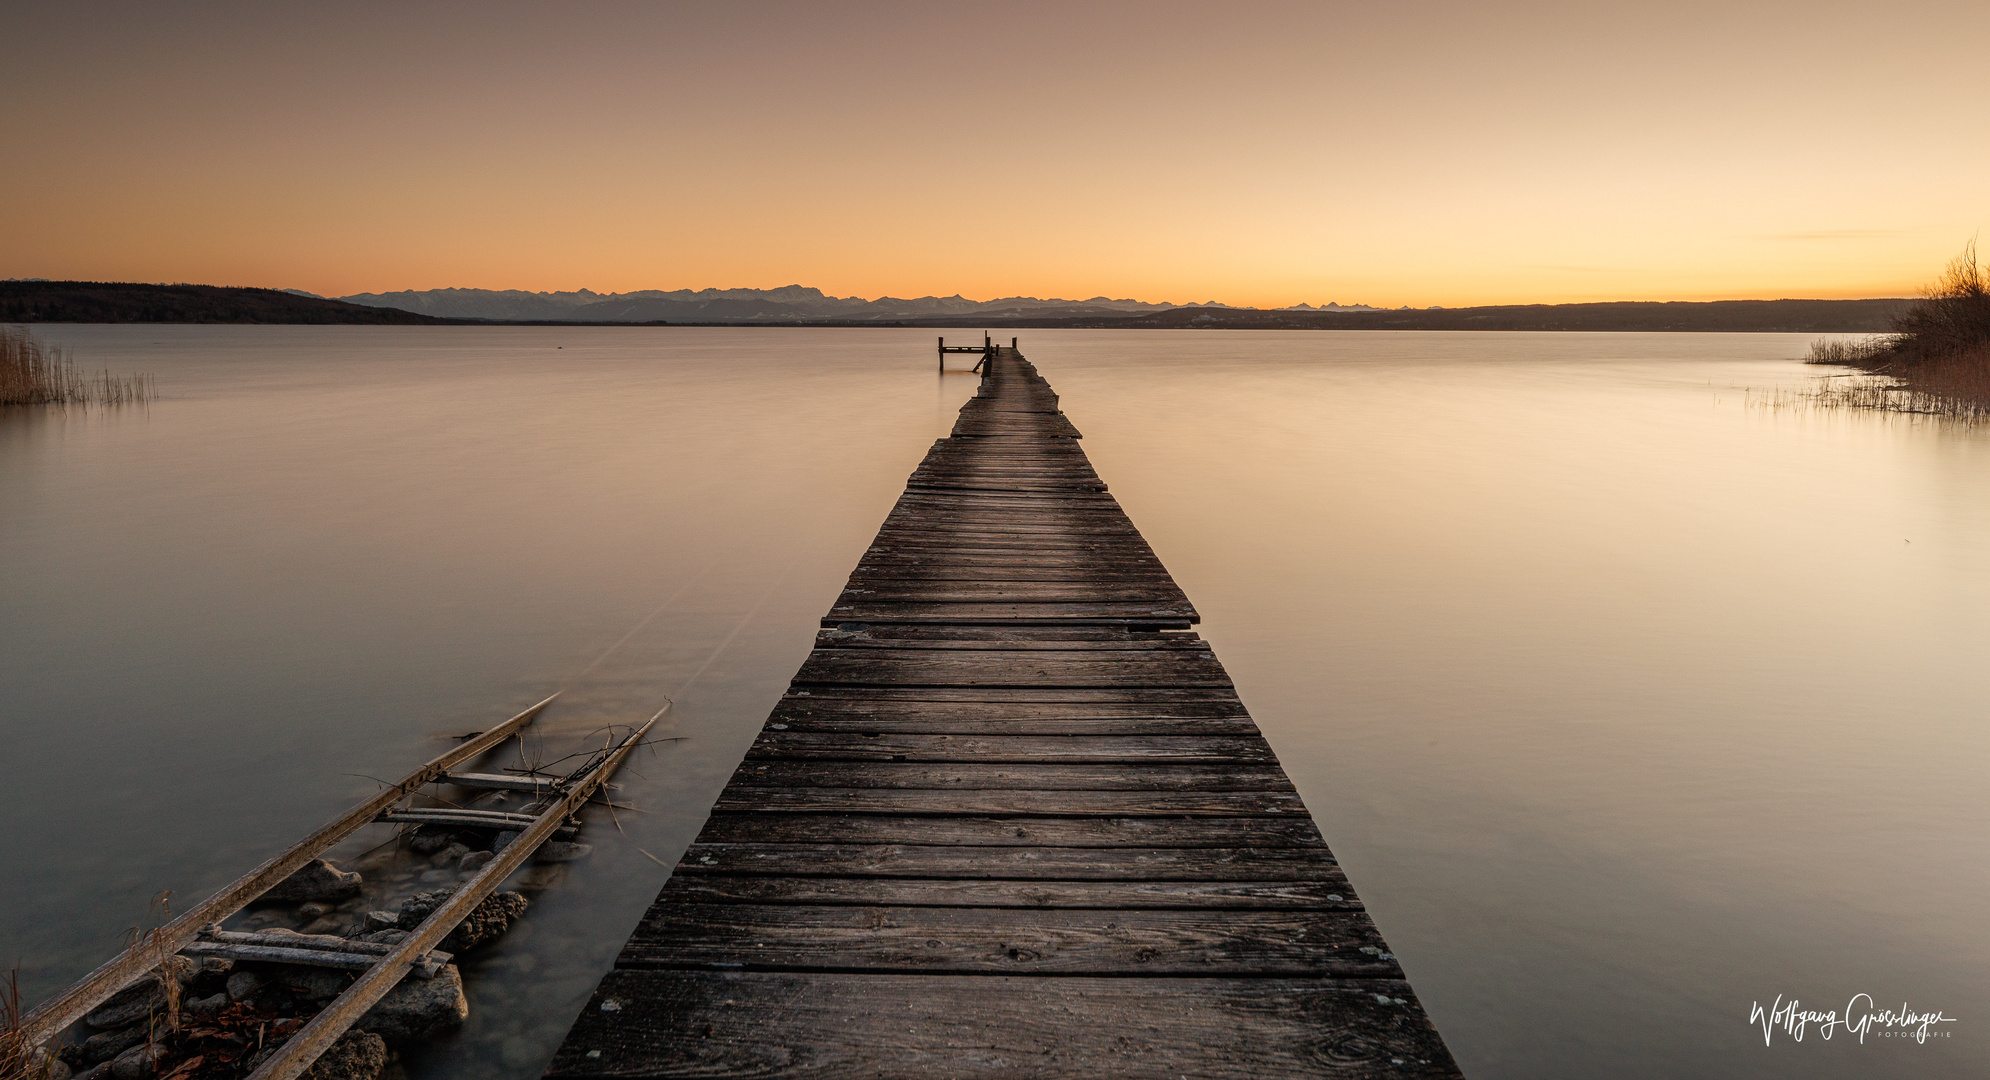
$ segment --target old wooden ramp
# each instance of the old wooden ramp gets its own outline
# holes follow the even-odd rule
[[[934,444],[826,619],[817,644],[675,872],[574,1025],[547,1074],[556,1077],[1275,1077],[1458,1076],[1448,1052],[1208,645],[1188,631],[1196,612],[1091,468],[1050,387],[1018,352],[1000,349],[950,437]]]

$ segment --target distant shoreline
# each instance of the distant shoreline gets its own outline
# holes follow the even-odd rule
[[[192,285],[35,281],[0,281],[0,323],[31,324],[90,323],[295,325],[576,326],[605,327],[707,326],[966,329],[1177,329],[1473,331],[1880,333],[1913,301],[1907,299],[1807,300],[1800,299],[1649,302],[1638,301],[1383,311],[1311,311],[1186,307],[1116,316],[962,318],[957,316],[865,320],[795,319],[712,321],[624,321],[508,320],[438,317],[393,308],[362,305],[276,290]]]

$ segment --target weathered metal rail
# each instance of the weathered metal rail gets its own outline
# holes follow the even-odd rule
[[[26,1046],[39,1047],[197,938],[204,927],[221,922],[277,885],[355,831],[378,820],[391,806],[445,775],[452,766],[471,760],[502,743],[530,722],[557,697],[557,693],[434,758],[402,779],[205,899],[23,1017],[19,1030]]]
[[[1394,957],[1206,642],[1188,631],[1198,614],[1093,470],[1055,394],[1019,352],[989,345],[980,391],[920,465],[824,621],[817,642],[672,876],[569,1032],[546,1075],[561,1078],[865,1077],[1458,1077],[1456,1066]]]
[[[606,783],[658,719],[668,711],[668,705],[594,763],[561,784],[561,793],[537,813],[529,826],[387,954],[372,961],[350,987],[311,1019],[252,1074],[248,1080],[295,1080],[395,986],[541,846],[568,823],[589,798]]]

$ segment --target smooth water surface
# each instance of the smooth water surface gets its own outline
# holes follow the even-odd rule
[[[1749,393],[1803,382],[1796,336],[1022,331],[1022,347],[1059,392],[1100,472],[1204,615],[1203,626],[1470,1077],[1962,1077],[1990,1072],[1990,812],[1982,779],[1990,762],[1990,434],[1881,416],[1777,412]],[[151,372],[164,397],[146,410],[0,414],[0,737],[9,781],[0,787],[0,963],[19,959],[25,997],[49,994],[111,953],[160,889],[191,902],[471,731],[560,689],[532,752],[553,758],[675,700],[664,742],[625,771],[618,799],[641,808],[588,826],[598,851],[548,883],[521,928],[467,966],[473,1014],[463,1032],[406,1062],[418,1078],[534,1077],[685,845],[810,644],[815,626],[931,440],[945,433],[974,378],[936,375],[926,331],[808,329],[47,326],[86,366]],[[1749,1007],[1781,997],[1831,1011],[1858,994],[1959,1018],[1930,1039],[1764,1036]]]

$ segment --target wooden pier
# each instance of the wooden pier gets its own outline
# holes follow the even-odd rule
[[[675,872],[572,1027],[548,1077],[1458,1077],[1457,1067],[1209,646],[1189,631],[1195,611],[1091,467],[1051,388],[1016,349],[991,346],[980,391],[921,464],[825,621],[817,643]]]

